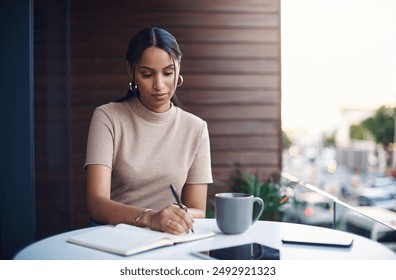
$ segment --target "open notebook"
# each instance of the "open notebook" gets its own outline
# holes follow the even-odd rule
[[[133,226],[125,224],[119,224],[115,226],[105,226],[96,228],[88,232],[73,236],[70,236],[67,240],[68,242],[116,254],[127,256],[143,252],[157,248],[174,245],[180,243],[189,242],[214,236],[215,232],[201,232],[195,229],[195,233],[191,233],[178,235],[174,235]]]

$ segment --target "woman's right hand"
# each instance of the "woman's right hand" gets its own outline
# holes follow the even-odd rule
[[[154,230],[175,234],[187,233],[191,231],[194,221],[191,215],[182,209],[175,205],[170,205],[165,208],[159,211],[150,211],[145,213],[140,221],[140,226],[146,226]]]

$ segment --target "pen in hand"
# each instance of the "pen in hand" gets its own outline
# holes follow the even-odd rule
[[[186,207],[182,204],[181,200],[174,187],[172,183],[170,186],[170,188],[172,193],[176,201],[176,203],[180,208],[186,212],[187,212],[187,207]],[[192,228],[191,229],[191,230],[194,234],[194,229]]]

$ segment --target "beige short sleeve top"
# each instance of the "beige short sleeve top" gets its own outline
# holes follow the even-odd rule
[[[96,108],[93,114],[90,125],[87,144],[86,159],[84,167],[91,164],[99,164],[107,166],[112,169],[111,188],[111,199],[126,204],[159,210],[174,202],[168,185],[173,184],[180,193],[185,184],[208,184],[213,182],[211,169],[210,146],[207,123],[198,117],[173,105],[166,113],[156,113],[146,108],[136,97],[127,101],[109,103]]]

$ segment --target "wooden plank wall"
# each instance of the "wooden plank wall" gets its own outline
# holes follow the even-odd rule
[[[71,72],[70,77],[71,109],[71,147],[72,213],[74,227],[86,226],[87,219],[85,189],[85,174],[82,168],[85,157],[86,140],[90,118],[95,107],[101,104],[120,98],[126,94],[129,81],[126,73],[125,58],[126,47],[130,37],[143,27],[150,26],[158,26],[166,29],[175,35],[179,43],[183,54],[181,74],[184,78],[184,83],[177,93],[183,104],[185,109],[205,119],[208,123],[211,140],[213,174],[216,183],[210,186],[210,196],[225,189],[217,182],[227,180],[234,170],[234,165],[238,164],[244,169],[257,170],[262,178],[281,170],[280,69],[280,0],[167,0],[139,0],[135,1],[121,0],[116,2],[101,0],[71,0],[71,31],[70,36]]]
[[[80,168],[84,160],[86,135],[89,120],[93,109],[99,104],[119,98],[126,93],[128,82],[124,60],[127,43],[132,35],[141,28],[147,26],[158,26],[166,29],[175,35],[180,45],[183,55],[181,72],[184,77],[184,85],[178,89],[178,95],[186,109],[207,120],[211,139],[213,171],[215,181],[227,180],[234,169],[234,164],[239,164],[243,169],[258,170],[262,179],[281,169],[280,96],[280,4],[278,0],[202,0],[186,1],[182,0],[160,1],[117,1],[117,6],[110,1],[72,1],[72,103],[73,133],[74,199],[76,215],[85,207],[85,176]],[[210,187],[210,195],[220,190],[217,183]]]

